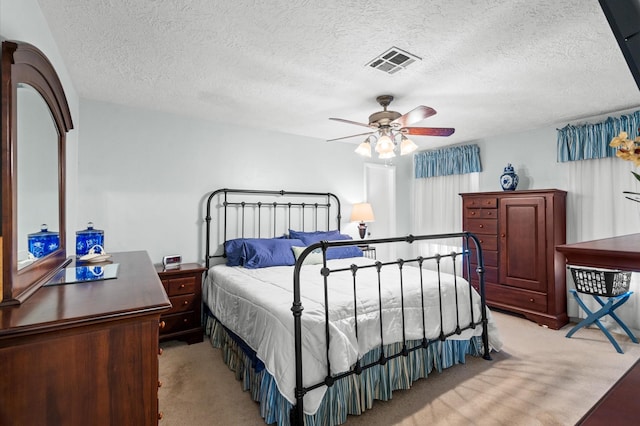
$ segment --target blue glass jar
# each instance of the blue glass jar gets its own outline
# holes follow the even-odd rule
[[[28,234],[28,248],[30,253],[36,258],[41,258],[56,250],[60,247],[59,232],[48,231],[48,226],[42,223],[40,232]]]
[[[82,256],[88,254],[93,247],[95,253],[102,253],[104,250],[104,231],[93,228],[93,223],[89,222],[86,230],[76,231],[76,256]]]

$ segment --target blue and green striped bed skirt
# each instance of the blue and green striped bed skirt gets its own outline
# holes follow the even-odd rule
[[[409,389],[414,381],[427,377],[434,369],[439,372],[456,364],[464,364],[466,355],[481,357],[483,353],[482,336],[477,336],[467,340],[452,340],[440,341],[430,345],[426,348],[410,352],[407,357],[402,356],[391,359],[387,363],[366,369],[359,375],[353,374],[337,381],[326,392],[319,408],[314,415],[305,415],[305,425],[310,426],[334,426],[346,422],[348,415],[359,415],[372,407],[374,399],[387,401],[392,398],[392,391],[400,389]],[[205,332],[214,347],[221,348],[224,361],[235,374],[237,380],[241,381],[243,390],[249,391],[253,400],[259,403],[261,415],[267,424],[277,423],[278,426],[290,426],[290,411],[293,405],[281,395],[274,379],[255,355],[255,352],[208,313],[205,323]],[[374,362],[380,358],[380,348],[376,348],[365,355],[362,360],[362,365]],[[402,351],[402,343],[385,345],[385,354],[392,354]],[[420,340],[407,343],[409,347],[420,345]]]

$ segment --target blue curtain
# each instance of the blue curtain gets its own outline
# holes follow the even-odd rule
[[[473,173],[482,171],[480,160],[480,150],[478,145],[467,145],[450,147],[437,150],[423,151],[414,155],[415,179],[449,175]]]
[[[627,115],[623,115],[616,118],[610,117],[602,122],[577,126],[569,125],[557,130],[557,162],[563,162],[610,157],[615,157],[616,153],[616,149],[609,146],[610,141],[622,131],[626,131],[631,139],[635,138],[638,134],[638,129],[640,126],[640,110]]]

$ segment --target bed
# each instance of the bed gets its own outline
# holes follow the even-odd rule
[[[341,202],[333,193],[226,189],[212,191],[207,198],[205,255],[207,271],[203,286],[205,330],[213,346],[222,348],[225,361],[259,404],[261,413],[267,424],[290,425],[337,425],[345,422],[348,414],[359,414],[372,407],[374,399],[389,400],[395,389],[408,389],[414,381],[465,361],[466,355],[480,356],[490,361],[490,349],[500,350],[501,342],[485,303],[482,252],[476,236],[466,233],[396,237],[366,240],[367,244],[380,248],[393,247],[396,252],[403,246],[435,241],[457,241],[460,249],[442,254],[378,260],[364,257],[357,241],[340,232]],[[471,254],[479,268],[472,270],[468,258]]]

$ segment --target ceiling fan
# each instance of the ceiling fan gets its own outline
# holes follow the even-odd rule
[[[407,127],[412,124],[416,123],[436,114],[435,109],[421,105],[403,115],[395,111],[388,111],[387,108],[394,98],[390,95],[381,95],[376,98],[377,102],[382,106],[383,110],[370,115],[368,124],[337,118],[329,118],[333,120],[366,127],[374,130],[369,132],[332,139],[327,141],[336,141],[361,136],[367,136],[364,142],[359,145],[355,152],[371,158],[371,149],[372,143],[376,144],[375,150],[379,153],[379,158],[390,158],[395,156],[395,150],[399,146],[401,155],[407,154],[417,149],[417,145],[406,136],[408,135],[431,136],[449,136],[454,133],[455,128],[415,127]]]

